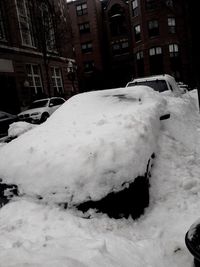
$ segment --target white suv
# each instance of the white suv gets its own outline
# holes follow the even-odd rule
[[[65,102],[65,99],[60,97],[51,97],[53,98],[48,98],[42,99],[35,101],[30,105],[29,109],[22,112],[18,114],[18,116],[19,120],[20,120],[32,123],[41,123],[43,122],[57,109]]]
[[[126,87],[130,87],[138,85],[145,85],[150,87],[159,92],[170,91],[176,96],[178,96],[184,93],[184,92],[178,85],[173,77],[167,74],[162,74],[164,75],[158,75],[140,78],[135,79],[127,84]]]

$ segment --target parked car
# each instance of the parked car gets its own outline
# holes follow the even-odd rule
[[[18,116],[19,120],[20,120],[32,123],[41,123],[45,121],[49,116],[65,102],[65,99],[60,97],[50,97],[52,98],[47,98],[38,100],[33,102],[28,109],[18,114]]]
[[[154,160],[161,123],[160,119],[166,119],[167,102],[163,96],[146,86],[136,86],[134,91],[130,88],[123,88],[95,91],[79,94],[71,98],[50,117],[48,122],[34,128],[0,149],[0,176],[2,180],[2,187],[6,189],[6,184],[10,186],[10,193],[16,192],[16,186],[18,195],[28,196],[47,203],[56,204],[66,208],[76,208],[88,217],[91,209],[108,214],[111,217],[118,218],[131,216],[135,219],[142,215],[149,202],[149,184],[151,168]],[[3,203],[6,203],[5,195],[2,194]]]
[[[158,75],[140,78],[135,79],[127,83],[126,87],[130,87],[138,85],[144,85],[148,86],[161,93],[165,91],[169,91],[174,93],[174,95],[179,96],[184,93],[186,92],[180,88],[173,77],[167,74],[162,74],[164,75]]]
[[[18,119],[17,115],[15,115],[2,111],[0,111],[0,138],[7,135],[8,133],[8,129],[10,124],[14,122],[18,121]]]

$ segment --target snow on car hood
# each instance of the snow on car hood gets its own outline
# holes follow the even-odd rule
[[[43,124],[22,135],[0,149],[0,177],[4,182],[17,184],[21,193],[41,196],[44,200],[58,203],[65,202],[72,204],[77,204],[89,199],[96,200],[100,199],[112,191],[120,191],[126,182],[132,182],[139,175],[144,175],[149,158],[156,149],[156,141],[158,136],[160,124],[159,118],[164,112],[166,102],[160,94],[145,86],[138,86],[133,88],[123,88],[99,91],[80,94],[71,98],[64,104]]]

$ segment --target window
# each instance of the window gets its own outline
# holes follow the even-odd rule
[[[175,18],[171,17],[172,18],[168,18],[168,25],[169,33],[175,33],[176,31],[176,23]]]
[[[148,27],[149,37],[153,37],[159,35],[159,25],[157,20],[152,20],[148,22]]]
[[[86,23],[79,24],[79,32],[80,34],[89,33],[90,31],[90,26],[89,22],[84,22]]]
[[[169,48],[170,57],[178,57],[179,55],[179,48],[177,44],[171,44],[170,43]]]
[[[119,55],[124,54],[129,52],[129,44],[127,40],[123,40],[125,41],[116,42],[118,43],[113,43],[112,46],[113,55]]]
[[[141,40],[141,26],[140,25],[136,25],[134,28],[135,42],[136,40],[136,42]]]
[[[140,51],[136,53],[136,59],[137,73],[138,77],[140,77],[144,76],[144,55],[143,51]]]
[[[54,94],[56,95],[58,94],[62,94],[63,92],[63,85],[61,72],[60,68],[56,67],[52,67],[51,70],[51,74],[52,82],[54,90]]]
[[[65,102],[64,99],[60,98],[52,98],[50,101],[49,106],[54,106],[61,105]]]
[[[18,17],[20,29],[21,37],[23,46],[24,45],[31,46],[35,46],[35,44],[33,34],[33,28],[30,11],[29,1],[27,0],[16,0],[17,5]]]
[[[83,3],[81,4],[76,6],[76,10],[77,16],[81,16],[85,14],[87,14],[87,3]]]
[[[133,16],[137,16],[138,14],[138,0],[133,0],[132,3],[132,12]]]
[[[144,58],[144,56],[143,51],[140,51],[136,53],[136,60],[140,60]]]
[[[88,62],[84,62],[84,70],[86,73],[93,72],[94,68],[94,61],[86,61]]]
[[[156,47],[149,49],[149,55],[152,56],[158,55],[162,54],[162,48],[160,47]]]
[[[163,65],[162,48],[160,47],[154,47],[150,49],[149,48],[150,63],[150,67],[151,75],[158,74],[164,73],[163,72]]]
[[[92,44],[91,42],[86,42],[88,43],[83,43],[81,44],[81,48],[83,53],[87,53],[92,52],[93,49]]]
[[[53,23],[52,15],[47,4],[43,3],[42,2],[41,8],[42,16],[43,28],[43,32],[45,36],[44,36],[46,43],[47,49],[48,51],[52,51],[56,49],[55,36],[54,28]]]
[[[155,0],[146,0],[145,3],[147,11],[148,10],[155,9],[157,6],[157,2],[159,1]]]
[[[39,65],[27,64],[26,66],[26,70],[28,78],[30,88],[34,89],[33,90],[33,93],[38,94],[42,94],[43,90],[41,75],[40,69]]]
[[[5,30],[5,26],[4,28],[5,25],[4,24],[3,15],[1,3],[0,4],[0,40],[5,40],[6,39]]]

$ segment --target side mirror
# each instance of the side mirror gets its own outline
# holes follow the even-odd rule
[[[160,118],[160,120],[165,120],[170,118],[170,114],[164,114],[166,115],[162,115]]]

